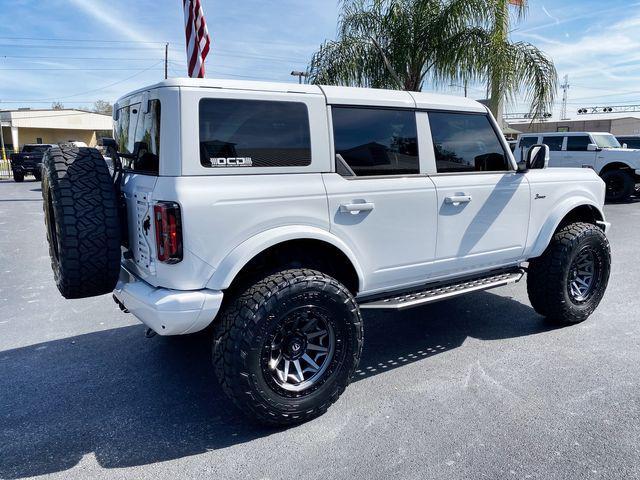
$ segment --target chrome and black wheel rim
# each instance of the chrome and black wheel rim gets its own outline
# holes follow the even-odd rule
[[[598,257],[597,253],[590,247],[585,247],[578,252],[570,267],[568,279],[568,290],[570,298],[573,302],[578,304],[586,302],[591,298],[597,289],[600,271]]]
[[[318,306],[308,305],[295,308],[286,313],[276,327],[267,338],[263,347],[262,358],[262,370],[266,380],[271,386],[293,395],[307,393],[314,390],[325,380],[329,373],[329,368],[334,358],[336,351],[336,335],[329,316],[329,312]]]

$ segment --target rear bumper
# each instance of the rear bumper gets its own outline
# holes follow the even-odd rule
[[[191,291],[180,291],[154,287],[121,266],[120,278],[114,290],[114,296],[125,308],[147,326],[161,335],[179,335],[197,332],[207,327],[213,320],[217,314],[223,299],[223,292],[206,289]]]

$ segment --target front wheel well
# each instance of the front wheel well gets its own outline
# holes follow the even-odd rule
[[[579,222],[591,223],[597,226],[599,222],[604,220],[602,213],[595,207],[591,205],[581,205],[568,212],[561,221],[556,230],[556,232],[569,224]]]
[[[359,288],[359,279],[357,271],[348,257],[339,248],[322,240],[310,239],[297,239],[282,242],[265,249],[250,260],[237,274],[228,288],[227,292],[243,288],[249,283],[254,282],[265,276],[281,270],[306,267],[318,270],[331,276],[340,282],[355,296]]]
[[[600,171],[600,176],[601,176],[605,173],[614,170],[627,170],[631,171],[632,174],[632,170],[630,166],[624,163],[620,162],[611,162],[602,167]]]

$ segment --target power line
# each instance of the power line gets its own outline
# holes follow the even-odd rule
[[[0,68],[0,71],[84,71],[88,72],[99,71],[131,71],[131,68],[90,68],[86,67],[72,68],[54,68],[47,67],[43,68]]]
[[[88,43],[123,43],[146,44],[163,44],[167,42],[147,41],[119,40],[100,40],[94,39],[56,38],[34,37],[16,37],[0,36],[0,39],[5,40],[14,40],[45,41],[73,42]]]
[[[9,55],[0,55],[0,58],[11,59],[56,59],[79,60],[112,60],[135,61],[146,61],[153,60],[148,57],[131,58],[119,57],[80,57],[58,56],[31,56]],[[161,60],[158,57],[157,60]]]
[[[111,87],[129,80],[137,76],[150,70],[158,65],[162,63],[162,61],[160,61],[147,68],[139,71],[134,74],[130,76],[107,85],[94,89],[67,96],[52,97],[48,98],[31,100],[14,101],[11,103],[32,103],[48,101],[56,101],[75,97],[80,96],[85,94],[97,92]]]

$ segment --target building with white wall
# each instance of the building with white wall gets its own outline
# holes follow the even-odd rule
[[[0,123],[2,127],[2,132],[6,149],[18,150],[23,144],[48,143],[55,143],[71,141],[81,141],[90,146],[95,146],[99,138],[112,135],[113,122],[111,116],[77,109],[64,109],[60,110],[44,109],[19,109],[0,111]]]

